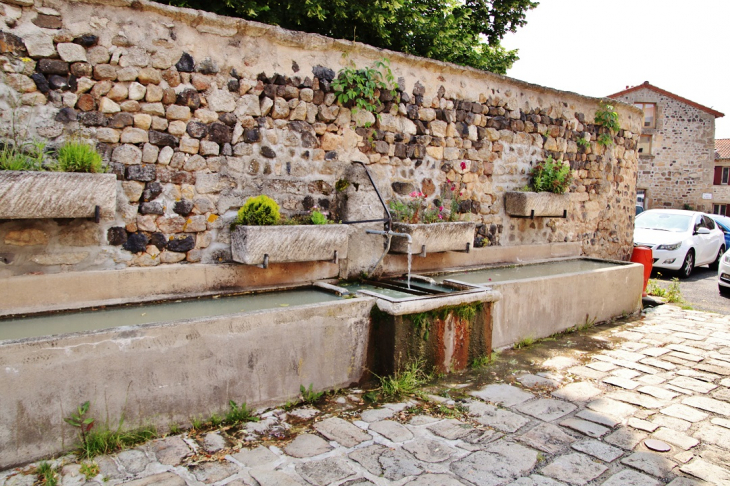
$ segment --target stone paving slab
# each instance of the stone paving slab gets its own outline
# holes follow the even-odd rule
[[[576,440],[573,436],[569,435],[561,428],[552,424],[540,424],[518,438],[523,444],[533,447],[549,454],[554,454],[566,448],[568,445]]]
[[[652,434],[652,438],[667,442],[685,450],[689,450],[699,444],[698,440],[683,433],[676,430],[665,427],[661,427]]]
[[[584,485],[596,478],[609,469],[607,467],[592,460],[589,456],[578,453],[571,453],[559,457],[549,465],[542,469],[541,474],[567,482],[571,484]]]
[[[429,389],[419,398],[362,409],[361,390],[352,390],[337,398],[340,410],[303,406],[290,411],[275,409],[262,414],[260,422],[249,424],[238,433],[230,428],[166,437],[114,455],[95,458],[101,473],[87,482],[79,472],[81,467],[72,457],[53,461],[62,466],[60,486],[150,486],[306,486],[599,486],[697,486],[701,484],[730,485],[730,319],[664,305],[646,313],[642,321],[600,330],[602,350],[575,353],[571,346],[556,347],[549,359],[533,361],[532,368],[475,387],[458,375],[449,376],[448,390],[463,390],[461,398],[443,398],[442,389]],[[38,483],[30,467],[0,472],[0,486],[30,486]],[[670,445],[669,452],[650,451],[643,442],[650,437]],[[274,431],[293,431],[291,436],[271,443],[256,439]],[[454,415],[437,415],[435,405],[452,410]],[[434,408],[418,408],[430,401]]]
[[[556,420],[574,411],[577,407],[576,405],[565,401],[553,399],[540,399],[528,402],[516,406],[515,410],[547,422]]]
[[[510,385],[494,384],[496,385],[488,385],[481,389],[476,391],[470,392],[471,395],[487,402],[508,407],[513,406],[534,398],[532,394],[524,391],[517,387]]]
[[[576,450],[597,458],[607,463],[609,463],[620,457],[624,454],[624,451],[618,448],[608,445],[598,440],[590,439],[572,443],[571,447]]]
[[[601,389],[588,382],[576,382],[564,386],[561,388],[552,392],[553,397],[564,400],[574,402],[585,402],[602,393]]]

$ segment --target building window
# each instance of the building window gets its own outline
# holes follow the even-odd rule
[[[641,135],[637,147],[637,149],[640,155],[651,155],[651,142],[652,138],[651,135]]]
[[[635,105],[643,110],[644,114],[644,119],[643,128],[655,128],[656,124],[656,103],[650,103],[636,102]]]
[[[722,216],[727,216],[727,205],[725,204],[713,204],[713,214],[724,215]]]
[[[716,166],[714,170],[714,174],[713,185],[728,185],[730,182],[730,167],[724,167]]]

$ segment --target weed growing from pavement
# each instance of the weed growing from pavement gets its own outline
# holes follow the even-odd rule
[[[397,372],[390,376],[384,377],[380,377],[376,375],[380,383],[380,391],[384,398],[397,398],[406,395],[413,394],[419,391],[420,387],[428,381],[428,376],[423,369],[423,361],[417,360],[409,364],[402,370]]]
[[[513,345],[514,350],[515,349],[522,349],[527,348],[533,345],[536,341],[534,337],[530,336],[525,336]]]
[[[47,486],[56,486],[58,483],[58,474],[57,469],[52,466],[46,461],[42,461],[37,468],[37,473],[40,483],[41,484]]]
[[[485,368],[490,366],[499,360],[500,355],[500,351],[494,351],[489,355],[484,355],[473,359],[470,364],[470,368],[475,369]]]
[[[300,390],[302,401],[309,404],[313,404],[317,402],[321,399],[325,392],[313,392],[313,384],[310,383],[308,390],[304,385],[300,385]]]
[[[150,425],[129,431],[122,430],[123,422],[123,417],[119,422],[118,426],[116,430],[105,427],[97,429],[88,435],[86,446],[79,451],[80,457],[88,459],[101,455],[113,453],[148,441],[158,437],[156,429]]]
[[[96,462],[83,462],[80,467],[80,473],[84,475],[87,480],[97,476],[100,472],[100,468]]]
[[[239,407],[234,400],[229,400],[229,410],[225,417],[225,423],[229,425],[233,425],[241,423],[250,422],[254,421],[255,422],[259,421],[258,417],[253,416],[252,411],[248,409],[246,403],[242,402]]]

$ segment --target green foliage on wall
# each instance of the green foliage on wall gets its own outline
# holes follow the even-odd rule
[[[330,37],[358,41],[374,46],[504,74],[518,58],[516,50],[506,50],[499,43],[507,32],[514,32],[526,23],[525,14],[539,4],[531,0],[346,0],[282,0],[275,2],[264,0],[229,0],[211,3],[204,0],[162,0],[161,3],[204,10],[280,26],[289,29],[322,34]]]

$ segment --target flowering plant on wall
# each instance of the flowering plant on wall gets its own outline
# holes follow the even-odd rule
[[[425,193],[418,191],[414,191],[409,194],[410,199],[406,201],[392,200],[388,202],[389,211],[394,222],[413,224],[421,223],[426,224],[456,221],[456,217],[458,206],[458,196],[455,195],[450,210],[446,210],[441,201],[436,201],[428,204]],[[452,192],[456,190],[455,183],[451,187]]]
[[[572,175],[570,165],[562,160],[554,161],[551,155],[545,161],[537,164],[530,172],[531,180],[528,189],[537,192],[551,192],[559,194],[565,193],[572,181]]]

